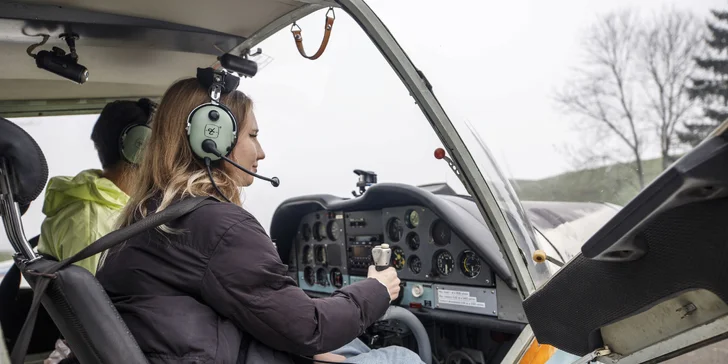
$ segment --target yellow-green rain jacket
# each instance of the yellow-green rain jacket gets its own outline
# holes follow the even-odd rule
[[[74,177],[60,176],[51,178],[47,183],[43,211],[46,217],[41,226],[41,232],[38,244],[38,252],[53,256],[60,260],[70,257],[82,249],[100,238],[116,229],[117,219],[121,210],[128,201],[129,197],[110,180],[102,177],[102,170],[89,169],[81,172]],[[75,263],[95,274],[100,255],[98,254]]]

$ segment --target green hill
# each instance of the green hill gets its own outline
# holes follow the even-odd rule
[[[626,163],[624,164],[616,164],[598,168],[568,172],[559,175],[538,180],[511,180],[520,200],[595,202],[608,202],[620,205],[624,205],[639,192],[639,184],[636,176],[634,163]],[[661,158],[643,161],[645,184],[647,185],[662,172]]]

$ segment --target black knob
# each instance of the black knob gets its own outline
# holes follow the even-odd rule
[[[219,115],[218,111],[214,110],[211,110],[208,115],[209,119],[213,121],[217,121],[219,119]]]

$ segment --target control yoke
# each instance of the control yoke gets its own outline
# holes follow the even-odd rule
[[[388,244],[385,243],[372,248],[372,256],[374,261],[375,267],[377,271],[382,271],[388,268],[390,264],[391,260],[391,250]]]
[[[378,321],[384,321],[393,320],[401,322],[411,330],[418,344],[418,353],[422,361],[426,364],[432,364],[432,353],[428,334],[420,320],[410,311],[402,307],[396,306],[401,299],[404,290],[400,290],[400,294],[398,298],[392,302],[384,315]],[[384,243],[372,248],[372,255],[376,270],[381,271],[387,269],[391,263],[391,250],[388,244]],[[401,287],[405,284],[402,282],[399,286]]]

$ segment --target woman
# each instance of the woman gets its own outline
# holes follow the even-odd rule
[[[224,202],[209,179],[204,163],[193,157],[185,130],[187,117],[196,106],[209,101],[208,91],[195,79],[187,79],[174,83],[165,93],[152,123],[152,133],[138,171],[139,175],[128,204],[122,214],[122,227],[188,196],[214,196],[221,202],[204,206],[166,226],[131,239],[104,257],[98,278],[151,363],[292,363],[291,353],[328,361],[421,363],[412,351],[395,347],[371,351],[354,339],[385,313],[390,301],[398,296],[400,283],[393,268],[378,272],[371,267],[367,279],[344,288],[325,299],[310,299],[291,279],[272,242],[256,219],[240,206],[240,188],[253,183],[253,177],[225,163],[213,167],[212,175],[218,188],[232,203]],[[252,109],[252,101],[239,90],[220,96],[220,102],[230,108],[238,122],[238,140],[230,155],[231,159],[254,172],[265,155],[257,139],[258,125]],[[336,349],[350,357],[329,352]]]

